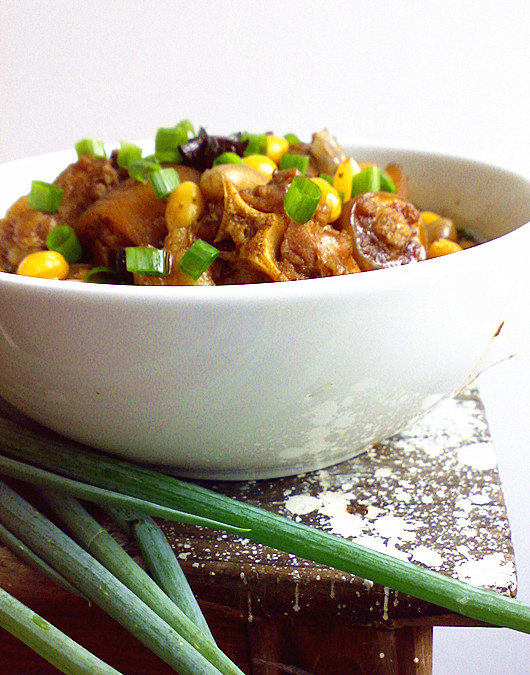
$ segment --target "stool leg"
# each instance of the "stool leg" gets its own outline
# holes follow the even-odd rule
[[[389,631],[348,627],[304,626],[288,621],[256,620],[248,626],[248,641],[250,652],[250,675],[432,675],[432,627],[406,627]]]

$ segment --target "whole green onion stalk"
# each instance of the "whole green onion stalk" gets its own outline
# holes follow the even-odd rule
[[[220,671],[126,586],[122,583],[108,570],[4,482],[0,480],[0,521],[29,547],[107,613],[162,659],[182,675],[219,675]]]
[[[115,540],[74,498],[48,489],[40,494],[66,526],[74,538],[84,549],[92,555],[144,602],[182,637],[194,647],[221,672],[227,675],[242,675],[241,670],[216,646],[214,642],[199,629],[140,566],[131,558]]]
[[[68,675],[120,675],[120,672],[105,663],[15,598],[6,591],[0,588],[0,626],[27,645],[62,672]]]
[[[125,533],[136,540],[148,569],[157,583],[180,609],[212,640],[214,640],[206,620],[171,546],[164,533],[152,518],[129,510],[105,506],[104,510]]]
[[[260,508],[230,498],[207,489],[137,465],[122,459],[106,456],[68,441],[45,439],[10,422],[0,420],[0,440],[5,452],[46,468],[52,472],[88,482],[105,489],[123,493],[171,508],[229,523],[234,526],[249,529],[245,536],[251,540],[327,566],[371,580],[376,583],[448,609],[473,619],[499,626],[530,633],[530,606],[517,600],[463,582],[367,548],[339,536],[313,528]]]

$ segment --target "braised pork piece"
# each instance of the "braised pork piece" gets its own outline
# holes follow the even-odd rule
[[[19,198],[0,221],[0,271],[38,276],[82,280],[87,272],[102,265],[116,276],[110,281],[143,285],[219,285],[275,282],[343,275],[421,261],[429,257],[433,243],[437,244],[436,256],[462,249],[452,222],[421,210],[408,201],[407,180],[399,166],[391,165],[383,169],[370,165],[358,165],[325,130],[313,135],[311,144],[266,134],[266,154],[248,152],[250,141],[242,134],[227,138],[210,136],[203,130],[178,147],[174,159],[140,158],[150,170],[149,180],[124,162],[117,150],[107,157],[82,154],[55,179],[54,184],[63,190],[59,207],[52,213],[29,204],[31,195]],[[59,226],[68,225],[82,246],[81,259],[64,263],[61,274],[41,270],[43,263],[32,256],[38,252],[45,259],[49,250],[62,254],[50,244],[50,234]],[[123,255],[132,249],[154,249],[164,254],[167,265],[157,271],[123,265]],[[183,263],[198,243],[211,254],[211,259],[194,273]],[[160,179],[167,168],[175,183],[162,194],[150,176],[156,171]],[[301,215],[312,198],[315,204],[311,211]]]

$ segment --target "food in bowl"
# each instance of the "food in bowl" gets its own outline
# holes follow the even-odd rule
[[[0,224],[0,269],[22,275],[60,279],[91,280],[142,285],[217,285],[278,282],[343,275],[407,264],[462,250],[473,243],[449,218],[418,209],[408,198],[407,176],[395,162],[382,168],[372,163],[357,163],[326,130],[313,134],[310,143],[302,143],[296,136],[254,135],[239,133],[229,137],[210,136],[202,127],[196,136],[188,121],[171,128],[162,128],[157,131],[154,155],[143,157],[141,148],[126,142],[108,156],[102,144],[88,139],[77,144],[78,161],[65,168],[52,184],[34,180],[30,194],[15,201]]]
[[[528,296],[527,266],[530,243],[530,180],[486,163],[436,153],[358,145],[344,152],[362,167],[365,162],[381,168],[399,164],[408,184],[408,200],[423,214],[426,210],[451,219],[458,231],[469,227],[480,244],[454,254],[357,273],[295,280],[288,283],[234,283],[205,287],[194,283],[180,286],[77,283],[5,273],[0,275],[0,396],[35,420],[67,436],[110,453],[159,466],[183,476],[206,479],[259,479],[294,474],[334,465],[397,431],[467,382],[505,319],[515,292]],[[73,150],[0,165],[0,212],[5,212],[35,178],[50,182],[76,158]]]

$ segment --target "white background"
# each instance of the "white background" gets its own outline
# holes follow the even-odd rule
[[[304,137],[325,126],[342,141],[363,141],[438,150],[485,160],[530,175],[530,3],[526,0],[508,2],[448,0],[444,3],[411,0],[368,2],[340,1],[194,2],[99,0],[83,3],[67,1],[3,0],[0,4],[0,162],[69,147],[86,135],[110,141],[152,138],[158,126],[168,126],[186,117],[214,132],[229,133],[237,130],[295,132]],[[504,348],[517,356],[486,371],[479,381],[499,462],[513,533],[519,572],[519,597],[530,603],[529,484],[530,344],[529,304],[505,331]],[[435,629],[435,673],[530,674],[530,637],[499,629]]]

